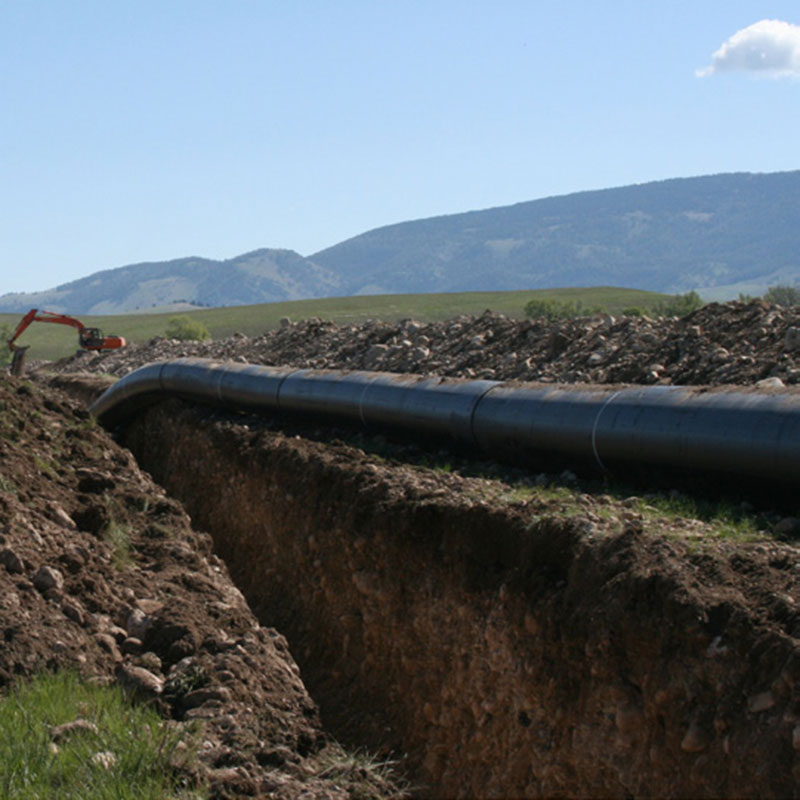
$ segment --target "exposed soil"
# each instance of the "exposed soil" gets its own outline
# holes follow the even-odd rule
[[[291,324],[251,340],[241,336],[207,344],[156,341],[118,353],[67,359],[54,367],[83,377],[62,376],[41,387],[9,378],[0,383],[2,479],[0,487],[0,625],[7,642],[0,654],[0,678],[4,685],[43,668],[70,665],[89,675],[135,685],[174,720],[205,719],[198,780],[211,780],[217,795],[342,796],[358,794],[355,771],[331,778],[325,754],[340,753],[327,735],[288,649],[289,645],[328,726],[348,740],[403,754],[424,796],[794,796],[800,793],[800,582],[799,519],[739,496],[735,511],[751,514],[757,531],[745,542],[721,535],[716,522],[667,514],[599,483],[580,483],[572,474],[538,476],[447,456],[437,461],[427,452],[300,425],[230,416],[168,400],[129,425],[125,442],[179,505],[53,384],[90,397],[103,383],[87,372],[120,375],[148,361],[190,355],[317,368],[371,369],[512,380],[750,385],[768,390],[800,383],[800,314],[758,302],[709,306],[682,320],[597,318],[553,323],[510,320],[494,314],[433,324],[338,326],[320,320]]]
[[[119,683],[177,723],[201,722],[199,761],[187,781],[211,785],[213,796],[347,797],[358,787],[369,786],[372,779],[330,766],[347,762],[346,754],[323,733],[316,704],[308,695],[284,637],[277,630],[260,625],[220,559],[212,553],[211,537],[193,528],[185,510],[138,468],[130,452],[116,445],[76,402],[51,387],[45,389],[5,376],[0,383],[0,628],[0,691],[43,670],[71,668],[94,680]],[[372,790],[390,795],[392,785],[373,781]]]

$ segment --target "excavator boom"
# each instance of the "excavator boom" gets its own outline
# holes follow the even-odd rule
[[[21,320],[7,343],[11,352],[19,348],[15,342],[32,322],[43,322],[68,325],[77,329],[79,334],[79,344],[82,350],[98,351],[116,349],[126,346],[125,338],[115,335],[104,336],[98,328],[87,327],[79,320],[64,314],[36,309],[31,309]]]

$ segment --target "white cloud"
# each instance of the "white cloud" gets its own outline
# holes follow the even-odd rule
[[[713,54],[711,65],[695,72],[698,77],[704,77],[724,72],[735,71],[743,71],[771,77],[800,77],[800,26],[779,20],[764,19],[736,32]]]

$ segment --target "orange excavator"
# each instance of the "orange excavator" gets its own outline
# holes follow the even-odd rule
[[[25,349],[15,344],[18,338],[32,322],[43,322],[68,325],[78,330],[80,348],[85,351],[100,351],[118,349],[125,346],[126,342],[123,337],[115,335],[104,336],[99,328],[85,326],[80,320],[64,314],[36,309],[31,309],[20,321],[12,336],[7,341],[8,347],[14,354],[12,373],[21,369]]]

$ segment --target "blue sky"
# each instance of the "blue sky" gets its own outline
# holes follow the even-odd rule
[[[470,0],[216,0],[1,0],[0,10],[0,293],[44,289],[109,267],[193,255],[222,259],[261,247],[286,247],[307,255],[374,227],[405,220],[502,205],[553,195],[673,177],[740,171],[767,172],[800,168],[800,37],[800,9],[795,2],[566,0],[474,2]],[[763,20],[780,21],[788,26],[751,27]]]

